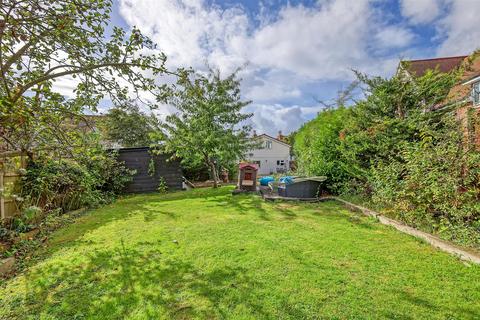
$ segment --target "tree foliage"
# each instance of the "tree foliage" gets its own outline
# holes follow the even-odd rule
[[[383,208],[384,212],[409,224],[465,244],[480,245],[480,184],[479,152],[469,146],[463,134],[463,129],[456,118],[456,104],[443,106],[450,90],[458,79],[458,73],[447,74],[431,71],[420,77],[408,79],[397,76],[390,79],[372,78],[357,74],[365,91],[365,98],[348,108],[339,108],[322,112],[313,120],[302,127],[296,135],[295,152],[300,168],[309,174],[322,174],[327,175],[331,191],[349,194],[360,194],[379,207]]]
[[[423,130],[434,129],[443,113],[437,112],[426,112],[446,98],[447,94],[457,78],[457,74],[448,74],[430,71],[423,76],[406,81],[397,75],[391,79],[369,78],[364,75],[358,75],[365,87],[366,99],[358,102],[351,109],[351,116],[342,131],[342,142],[340,147],[345,169],[353,179],[363,184],[368,180],[369,170],[376,161],[387,161],[399,155],[404,141],[418,141]]]
[[[159,122],[153,113],[148,115],[140,110],[137,104],[129,103],[122,106],[119,106],[109,109],[105,119],[102,123],[105,133],[106,138],[111,142],[117,143],[123,147],[140,147],[149,146],[152,141],[150,136],[154,131],[159,129]]]
[[[135,27],[129,32],[117,27],[109,27],[112,0],[2,0],[0,6],[0,150],[9,149],[24,151],[31,156],[27,172],[19,186],[23,200],[18,206],[23,210],[31,204],[39,206],[47,212],[56,209],[70,210],[77,207],[103,203],[120,191],[130,178],[131,172],[119,163],[113,155],[106,153],[99,141],[99,135],[83,125],[89,122],[83,115],[87,110],[95,111],[101,99],[108,99],[116,105],[123,105],[132,99],[140,100],[146,93],[160,101],[168,91],[165,86],[159,86],[156,82],[157,77],[168,72],[164,66],[166,57],[156,49],[154,44]],[[61,95],[61,86],[75,89],[70,93]]]
[[[340,157],[339,146],[341,142],[339,138],[340,131],[344,128],[344,124],[349,114],[349,110],[343,106],[339,108],[321,111],[316,118],[302,126],[295,135],[294,152],[296,156],[298,169],[304,174],[311,175],[320,175],[328,177],[330,191],[337,192],[348,176],[345,171]]]
[[[65,0],[54,1],[44,0],[4,0],[0,7],[0,105],[1,137],[8,148],[29,151],[34,147],[40,150],[42,142],[48,136],[51,140],[47,148],[56,148],[68,146],[69,138],[63,136],[57,125],[72,118],[78,118],[86,108],[94,110],[101,99],[108,98],[116,104],[121,104],[135,94],[140,98],[140,92],[150,92],[157,96],[162,96],[164,87],[155,85],[155,77],[166,72],[164,65],[165,57],[162,53],[156,53],[155,45],[135,28],[129,33],[119,27],[113,27],[108,35],[106,31],[112,4],[109,0],[94,1],[90,0],[73,1]],[[55,92],[54,85],[66,78],[75,83],[75,97],[68,99]]]
[[[251,145],[249,137],[250,126],[243,123],[250,118],[251,114],[241,112],[244,107],[249,104],[249,101],[242,101],[240,94],[240,81],[234,73],[225,78],[221,78],[218,71],[212,71],[207,75],[185,73],[179,79],[176,85],[175,93],[169,101],[178,111],[177,113],[167,116],[162,132],[157,134],[157,138],[161,143],[162,152],[171,153],[180,158],[185,166],[197,166],[201,164],[209,168],[215,184],[218,179],[217,167],[222,166],[226,167],[233,162],[242,158]]]

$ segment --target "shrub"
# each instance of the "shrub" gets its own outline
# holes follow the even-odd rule
[[[70,159],[56,160],[46,158],[38,159],[29,165],[26,175],[22,177],[21,194],[25,201],[24,206],[33,205],[48,211],[59,208],[63,211],[73,210],[82,207],[90,207],[111,201],[113,197],[122,191],[126,183],[130,181],[132,172],[115,160],[115,154],[99,154],[78,163]]]
[[[85,165],[93,176],[94,175],[96,182],[96,188],[101,191],[104,198],[113,197],[123,192],[125,187],[131,180],[136,171],[126,168],[123,163],[120,163],[117,159],[117,152],[112,152],[108,153],[100,153],[86,160]]]
[[[157,189],[159,193],[163,194],[168,192],[168,187],[164,178],[162,177],[160,177],[159,180],[159,184]]]
[[[295,151],[300,167],[308,174],[322,174],[328,176],[331,190],[350,195],[359,195],[384,212],[411,225],[464,244],[480,246],[480,152],[469,147],[475,137],[465,137],[455,115],[455,104],[438,109],[438,105],[446,101],[448,93],[456,80],[456,74],[448,74],[432,71],[419,78],[404,79],[396,76],[391,79],[371,78],[359,75],[360,79],[366,87],[366,98],[349,108],[347,117],[340,117],[342,109],[320,112],[317,118],[302,127],[295,140]],[[469,112],[467,119],[472,130],[478,127],[478,117],[475,112]]]
[[[95,205],[101,202],[101,196],[99,191],[94,188],[96,184],[94,176],[87,171],[86,168],[73,161],[65,160],[39,159],[29,165],[27,169],[27,173],[22,179],[22,195],[27,203],[43,208],[47,211],[56,208],[60,208],[65,211],[79,208],[86,205]]]
[[[302,174],[327,176],[326,184],[330,191],[337,192],[341,189],[341,187],[349,178],[347,173],[342,165],[338,148],[341,142],[341,131],[348,116],[348,109],[342,107],[337,109],[323,111],[318,114],[317,118],[306,124],[295,134],[294,151],[298,165],[298,171]]]
[[[389,162],[379,162],[372,170],[370,181],[374,191],[372,199],[375,203],[389,209],[391,214],[413,226],[440,234],[446,238],[471,245],[480,244],[480,205],[478,201],[480,197],[480,168],[479,164],[480,154],[472,150],[465,150],[460,131],[454,124],[445,124],[445,127],[433,136],[428,135],[418,142],[403,143],[401,154]],[[449,117],[447,114],[443,120],[448,121]]]

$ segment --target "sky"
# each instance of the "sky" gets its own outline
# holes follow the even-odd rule
[[[241,66],[242,98],[253,101],[245,110],[254,114],[250,121],[257,132],[276,135],[279,130],[286,134],[298,129],[303,123],[313,118],[322,108],[320,101],[330,101],[355,78],[352,69],[371,75],[389,77],[393,75],[400,59],[419,59],[446,56],[465,55],[480,47],[480,29],[477,24],[480,14],[480,0],[355,0],[283,1],[267,0],[263,1],[245,0],[115,0],[111,23],[129,29],[136,25],[146,35],[150,37],[167,56],[168,68],[189,67],[199,70],[205,70],[207,64],[220,70],[222,74],[227,75]],[[163,114],[173,112],[172,108],[165,107],[159,110]]]

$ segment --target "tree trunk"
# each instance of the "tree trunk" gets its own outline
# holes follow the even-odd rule
[[[217,172],[215,171],[217,171],[214,163],[212,162],[210,162],[210,166],[211,172],[213,179],[214,183],[213,181],[213,188],[217,188],[218,186],[217,182],[218,180]]]

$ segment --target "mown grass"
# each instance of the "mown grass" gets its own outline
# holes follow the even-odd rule
[[[57,319],[193,319],[332,319],[474,319],[480,317],[480,266],[466,264],[415,239],[368,219],[355,217],[336,203],[306,204],[266,203],[254,196],[245,195],[231,197],[229,187],[216,190],[207,189],[164,195],[142,195],[125,198],[107,207],[92,211],[73,224],[56,232],[43,252],[38,252],[36,261],[23,273],[3,284],[0,289],[0,317],[5,319],[26,318]]]

